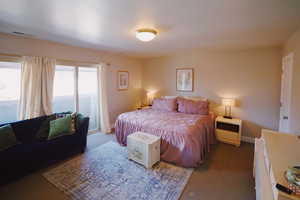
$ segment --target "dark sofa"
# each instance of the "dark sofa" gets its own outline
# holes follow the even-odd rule
[[[17,139],[20,143],[0,152],[0,184],[6,183],[19,177],[48,165],[76,153],[83,153],[86,147],[89,121],[89,117],[84,117],[77,121],[76,131],[74,134],[62,136],[51,140],[39,140],[35,137],[44,120],[46,120],[48,116],[43,116],[37,118],[10,123],[13,129]],[[6,124],[1,124],[0,127],[4,125]]]

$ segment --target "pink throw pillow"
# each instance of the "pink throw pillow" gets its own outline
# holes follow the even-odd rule
[[[189,114],[195,114],[208,115],[209,113],[209,103],[210,102],[201,100],[197,101],[181,98],[177,98],[178,108],[178,112]]]
[[[176,111],[177,109],[177,103],[176,98],[172,99],[159,98],[155,98],[152,105],[152,109],[166,111]]]

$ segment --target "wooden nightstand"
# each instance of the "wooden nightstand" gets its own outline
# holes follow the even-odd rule
[[[242,124],[242,120],[238,119],[228,119],[221,116],[218,116],[216,119],[215,124],[216,136],[219,141],[235,145],[236,147],[240,146],[241,136]]]

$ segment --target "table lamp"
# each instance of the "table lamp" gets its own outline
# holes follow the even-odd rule
[[[155,92],[151,91],[149,92],[147,92],[147,100],[148,106],[151,106],[153,102],[155,96]]]
[[[231,107],[235,105],[235,99],[231,98],[223,98],[222,101],[222,105],[226,106],[225,107],[225,115],[223,117],[225,118],[232,119],[231,112]]]

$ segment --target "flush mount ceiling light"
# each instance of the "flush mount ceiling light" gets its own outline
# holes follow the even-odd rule
[[[142,41],[145,42],[151,41],[152,40],[156,37],[157,33],[157,31],[153,29],[138,29],[136,32],[136,38],[137,38]]]

